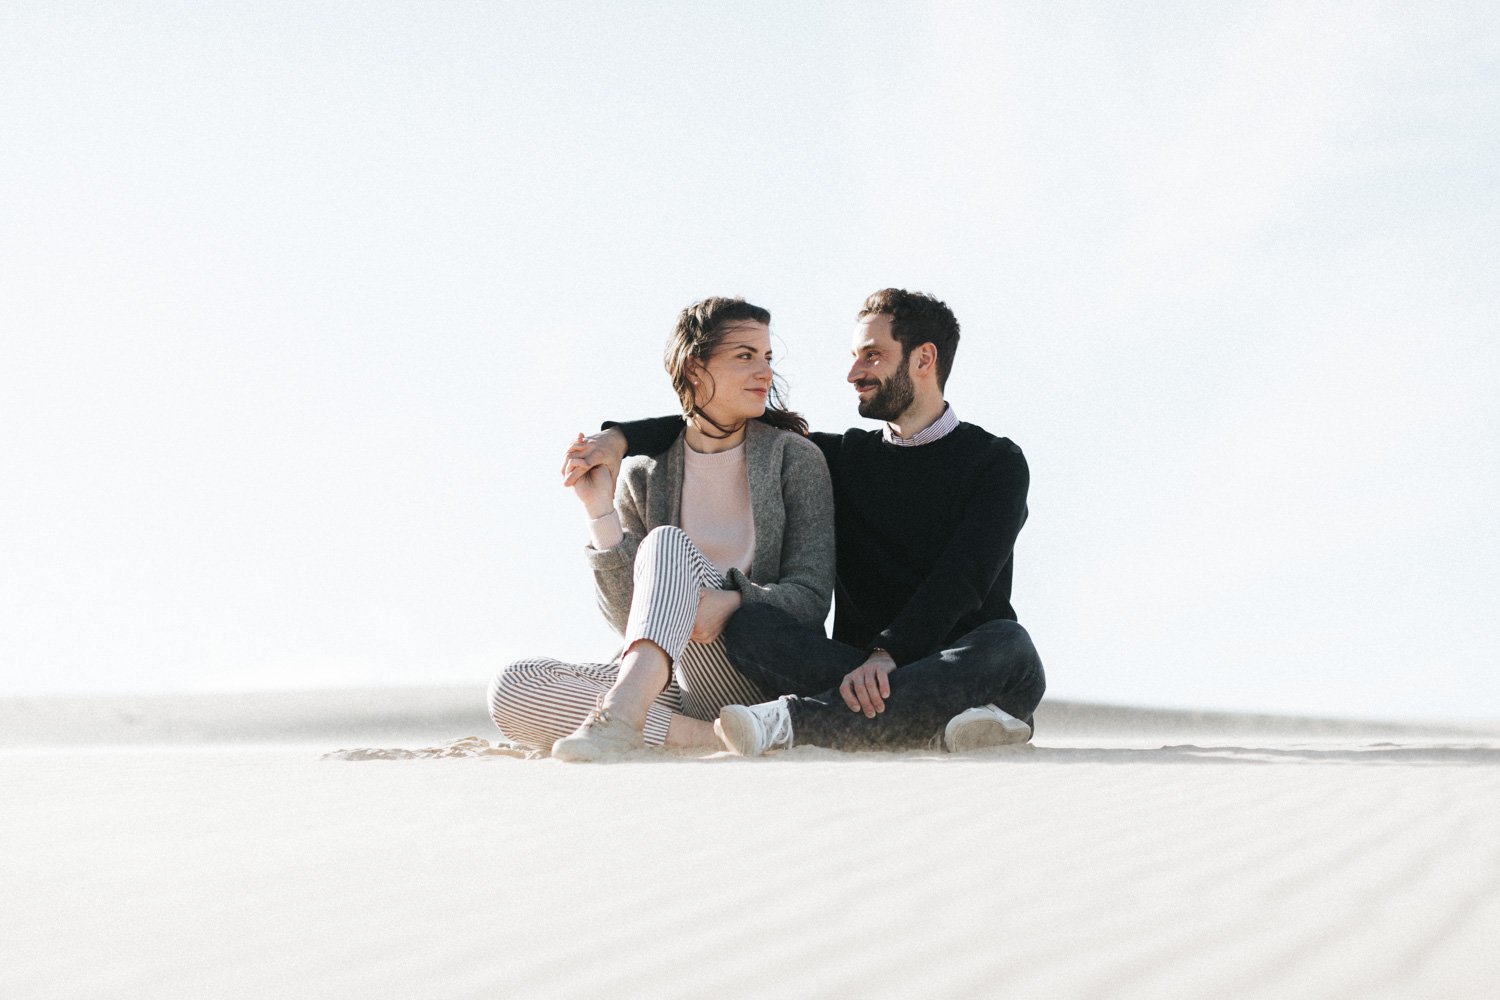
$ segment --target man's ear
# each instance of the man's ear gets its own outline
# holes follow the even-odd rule
[[[916,373],[936,374],[937,358],[937,348],[932,342],[926,342],[914,349],[913,353],[915,360]]]

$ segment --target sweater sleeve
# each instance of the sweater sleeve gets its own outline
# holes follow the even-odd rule
[[[807,438],[823,453],[827,467],[831,476],[836,466],[839,453],[843,443],[843,434],[813,431],[808,433]]]
[[[600,430],[617,429],[625,436],[627,443],[627,456],[644,455],[657,456],[667,451],[684,430],[685,422],[681,416],[667,416],[626,422],[604,421]]]
[[[1029,470],[1019,448],[1005,440],[967,505],[958,525],[933,568],[891,623],[870,642],[870,646],[885,648],[899,666],[909,663],[940,647],[963,617],[980,608],[1005,564],[1010,560],[1016,539],[1027,516],[1026,498],[1029,486]]]
[[[633,570],[636,553],[648,530],[645,521],[647,499],[649,460],[635,460],[625,463],[617,483],[615,504],[623,537],[617,545],[601,551],[592,545],[585,546],[585,554],[594,575],[596,603],[609,625],[623,636],[628,621],[633,593]]]
[[[820,451],[806,445],[805,439],[792,438],[782,452],[780,476],[784,515],[779,578],[773,583],[754,583],[738,569],[731,569],[728,575],[732,587],[741,593],[744,604],[763,603],[778,607],[807,625],[821,630],[830,608],[835,577],[834,514],[833,496],[827,465]]]

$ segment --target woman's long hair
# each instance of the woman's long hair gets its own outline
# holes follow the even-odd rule
[[[747,321],[770,325],[770,311],[737,298],[711,297],[692,304],[680,313],[675,330],[668,341],[665,353],[665,365],[686,417],[699,419],[720,433],[713,433],[699,426],[709,437],[726,438],[741,429],[737,426],[724,426],[711,418],[696,405],[694,388],[688,372],[688,360],[696,360],[706,373],[707,360],[725,338],[725,327],[735,322]],[[778,376],[774,375],[767,396],[767,408],[759,419],[771,426],[805,435],[808,426],[803,416],[785,408],[783,387]],[[710,392],[715,391],[710,376]]]

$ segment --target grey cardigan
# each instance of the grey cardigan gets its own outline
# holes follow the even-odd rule
[[[821,629],[829,609],[835,575],[834,508],[829,474],[821,450],[805,437],[752,420],[747,423],[746,454],[755,543],[750,576],[733,567],[728,572],[728,589],[740,591],[743,603],[771,603],[812,627]],[[624,635],[633,593],[633,566],[638,547],[650,529],[663,525],[680,526],[685,440],[682,435],[659,457],[635,456],[622,463],[615,500],[625,538],[613,548],[601,551],[587,545],[585,550],[594,574],[598,606],[611,626]]]

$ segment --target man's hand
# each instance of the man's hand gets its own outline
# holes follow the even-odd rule
[[[577,474],[572,485],[575,494],[584,505],[589,517],[596,520],[610,513],[613,509],[615,486],[615,474],[608,465],[602,463]],[[581,432],[575,445],[584,440]]]
[[[874,653],[860,666],[846,676],[838,689],[850,711],[863,712],[867,718],[873,718],[876,714],[884,711],[886,698],[890,696],[889,674],[896,669],[896,664],[889,654],[881,650]]]
[[[693,642],[708,643],[719,637],[729,619],[741,605],[741,594],[737,591],[710,589],[702,589],[700,594],[698,607],[691,636]]]
[[[604,465],[608,470],[611,484],[617,478],[621,462],[625,456],[627,444],[624,434],[617,429],[612,428],[589,436],[581,434],[567,449],[561,471],[564,487],[571,487],[591,469]]]

